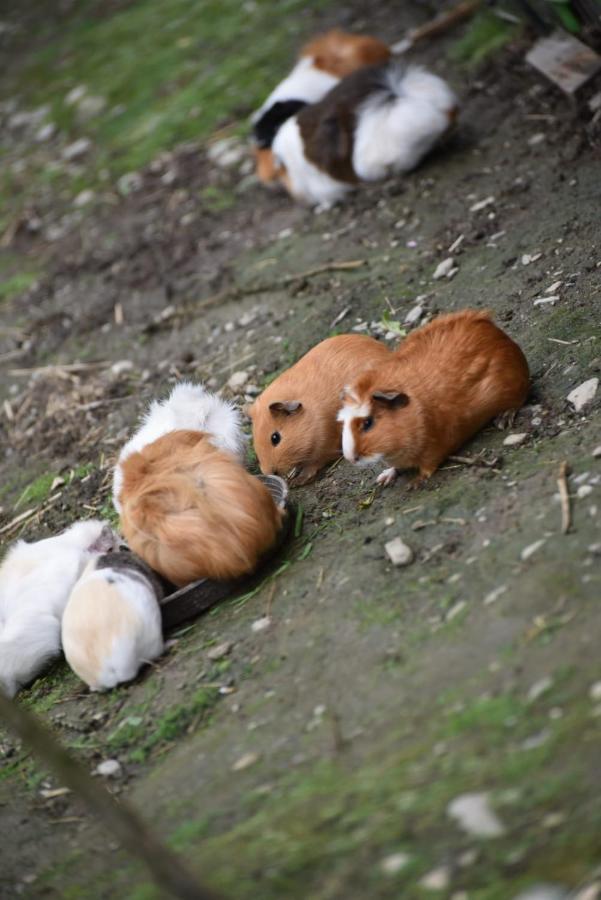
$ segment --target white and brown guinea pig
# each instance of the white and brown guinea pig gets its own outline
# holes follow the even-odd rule
[[[400,469],[419,469],[416,483],[431,476],[447,456],[459,448],[487,423],[500,414],[517,409],[525,402],[529,387],[528,364],[519,346],[491,321],[490,312],[466,310],[441,316],[409,335],[383,364],[364,372],[349,383],[338,419],[343,425],[343,449],[345,458],[358,465],[369,465],[384,461],[389,467],[377,477],[380,484],[391,484]]]
[[[310,205],[330,206],[340,200],[361,182],[377,182],[395,174],[413,170],[450,127],[456,116],[457,100],[451,88],[443,79],[419,67],[402,68],[393,63],[362,68],[347,76],[320,101],[304,108],[284,122],[275,135],[272,146],[276,175],[294,198]]]
[[[160,656],[164,648],[159,602],[165,593],[160,581],[143,561],[126,551],[104,554],[91,561],[71,592],[62,620],[62,644],[66,659],[73,671],[94,691],[109,690],[118,684],[134,679],[141,666]]]
[[[141,557],[156,571],[176,585],[181,586],[205,577],[220,580],[234,579],[254,570],[263,554],[275,543],[283,514],[262,482],[247,472],[233,453],[215,448],[210,435],[198,431],[181,430],[168,433],[130,455],[122,462],[121,527],[130,548]]]
[[[240,413],[232,404],[209,391],[201,385],[184,381],[175,386],[167,398],[153,401],[145,415],[139,428],[120,452],[113,479],[113,501],[117,511],[121,513],[122,465],[127,457],[163,435],[176,430],[192,430],[205,432],[213,445],[232,454],[241,462],[245,456],[246,438],[242,430]]]
[[[297,484],[304,484],[314,479],[321,468],[341,456],[341,427],[335,418],[340,405],[340,395],[344,385],[362,371],[384,363],[391,356],[391,351],[381,343],[367,335],[347,334],[328,338],[314,347],[289,369],[276,378],[257,399],[249,410],[252,421],[254,447],[263,473],[282,475]]]
[[[390,57],[390,50],[386,44],[371,36],[350,34],[337,29],[333,29],[312,39],[300,52],[298,62],[286,78],[278,84],[258,110],[252,115],[253,134],[256,145],[257,176],[266,183],[275,179],[276,175],[271,148],[275,134],[284,121],[308,104],[318,102],[341,79],[361,67],[386,62]]]

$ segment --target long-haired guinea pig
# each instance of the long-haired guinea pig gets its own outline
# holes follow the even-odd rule
[[[282,513],[261,481],[248,473],[232,454],[214,447],[208,435],[197,431],[183,430],[169,433],[128,456],[122,464],[121,526],[130,548],[140,556],[156,571],[179,587],[204,577],[221,580],[234,579],[253,570],[262,556],[275,542],[282,519]]]
[[[134,679],[142,665],[156,659],[164,649],[159,602],[165,593],[160,581],[143,561],[130,552],[122,551],[102,555],[91,561],[71,592],[62,620],[62,644],[66,659],[72,669],[93,691],[108,690],[120,683]]]
[[[242,462],[247,440],[242,430],[240,414],[231,403],[206,390],[202,385],[189,383],[184,381],[175,386],[167,398],[153,401],[143,418],[141,426],[122,449],[114,472],[113,489],[113,501],[117,512],[121,512],[120,496],[122,485],[122,463],[132,453],[141,450],[145,445],[170,432],[177,430],[192,430],[205,432],[211,442],[218,448],[232,453]]]
[[[276,176],[295,199],[311,205],[331,206],[362,182],[374,182],[414,169],[452,124],[457,113],[457,99],[448,84],[437,76],[418,67],[403,69],[392,63],[384,66],[372,66],[355,71],[330,90],[320,102],[305,107],[284,122],[275,135],[272,146]]]
[[[276,176],[271,147],[276,133],[284,121],[308,104],[318,102],[342,78],[362,67],[386,62],[390,57],[390,50],[386,44],[370,36],[349,34],[336,28],[314,38],[301,49],[297,64],[285,79],[279,83],[252,117],[253,135],[256,145],[257,176],[265,183],[272,181]]]
[[[304,484],[314,479],[320,469],[341,455],[341,428],[336,418],[342,388],[360,372],[383,363],[392,352],[381,343],[367,335],[347,334],[326,339],[314,347],[295,364],[272,382],[250,407],[254,445],[262,472],[281,475],[298,484]]]
[[[0,687],[10,696],[34,679],[44,668],[48,661],[59,654],[61,619],[70,591],[86,565],[95,555],[118,547],[119,539],[105,522],[97,520],[87,520],[76,523],[57,536],[31,543],[20,540],[7,553],[0,568]]]
[[[343,452],[348,460],[359,465],[368,465],[383,461],[389,466],[378,478],[378,483],[389,484],[395,479],[397,470],[415,468],[419,470],[418,481],[432,475],[446,457],[455,451],[494,417],[523,406],[529,387],[529,373],[527,361],[518,345],[493,323],[487,311],[467,310],[438,317],[406,338],[387,361],[355,378],[345,390],[344,404],[337,417],[343,424]]]

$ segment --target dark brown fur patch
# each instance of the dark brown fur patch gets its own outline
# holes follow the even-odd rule
[[[318,103],[306,107],[296,116],[304,146],[305,155],[310,162],[336,180],[353,184],[359,181],[352,164],[352,158],[357,115],[357,110],[368,97],[378,91],[386,92],[384,74],[387,68],[380,66],[373,66],[360,69],[344,79],[336,86]]]

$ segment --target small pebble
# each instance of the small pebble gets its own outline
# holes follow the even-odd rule
[[[589,696],[592,701],[595,702],[601,701],[601,681],[597,681],[590,686],[589,692]]]
[[[505,833],[505,828],[490,805],[489,795],[485,793],[467,793],[457,797],[448,804],[447,811],[448,816],[455,820],[466,833],[479,838],[486,839],[500,837]]]
[[[411,858],[408,853],[398,852],[386,857],[380,861],[380,868],[385,874],[390,875],[396,874],[404,868],[409,862]]]
[[[75,207],[80,208],[90,203],[94,200],[96,195],[94,191],[90,189],[86,189],[78,193],[73,202]]]
[[[134,367],[134,363],[129,360],[123,360],[115,362],[111,365],[110,371],[113,376],[118,376],[127,372],[132,371]]]
[[[404,319],[404,324],[411,325],[416,324],[423,315],[424,313],[424,308],[419,304],[411,308]]]
[[[241,771],[253,765],[258,761],[259,757],[258,753],[249,752],[240,757],[232,766],[232,771]]]
[[[252,622],[251,629],[254,633],[259,633],[269,628],[272,620],[269,616],[264,616]]]
[[[528,691],[527,698],[529,702],[534,702],[540,698],[541,696],[549,691],[553,684],[553,679],[549,676],[545,676],[533,684]]]
[[[595,459],[601,458],[601,445],[599,445],[593,449],[592,454],[593,458],[597,458]]]
[[[491,195],[482,200],[478,201],[471,206],[469,212],[477,212],[491,205],[495,202],[495,197]]]
[[[399,536],[385,543],[385,552],[394,566],[400,567],[409,565],[413,561],[414,557],[413,551]]]
[[[570,392],[567,396],[567,400],[574,408],[578,412],[592,402],[595,397],[599,383],[599,377],[594,377],[584,382]]]
[[[434,272],[432,276],[433,280],[438,280],[442,278],[447,276],[452,269],[456,267],[455,264],[455,260],[451,257],[450,257],[439,263]]]
[[[598,900],[601,896],[601,881],[598,881],[583,888],[573,895],[573,900]]]
[[[577,496],[579,499],[583,499],[590,495],[593,491],[593,486],[585,484],[578,487],[577,492]]]
[[[62,158],[68,161],[72,161],[81,157],[88,153],[93,143],[87,138],[81,138],[65,147],[62,152]]]
[[[530,887],[514,896],[511,900],[567,900],[568,896],[568,892],[561,886],[550,884],[538,884]]]
[[[540,549],[545,543],[545,539],[539,539],[526,547],[522,550],[520,556],[522,561],[526,561]]]
[[[503,594],[507,591],[507,585],[500,585],[500,586],[492,590],[485,596],[483,601],[484,605],[489,605],[493,603]]]
[[[209,649],[207,655],[210,660],[215,661],[219,660],[226,656],[231,652],[233,645],[231,642],[224,642]]]
[[[508,435],[503,441],[503,446],[518,446],[522,444],[526,439],[528,437],[527,433],[514,433]]]
[[[438,891],[444,891],[448,889],[450,882],[450,869],[446,866],[442,866],[433,870],[422,877],[419,882],[420,886],[427,890]]]
[[[249,373],[241,370],[233,373],[228,380],[227,384],[232,390],[236,390],[243,387],[247,383],[249,379]]]
[[[103,777],[116,777],[120,775],[122,771],[122,767],[118,760],[114,759],[108,759],[98,765],[94,771],[93,774],[99,775]]]

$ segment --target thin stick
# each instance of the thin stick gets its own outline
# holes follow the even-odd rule
[[[569,492],[567,483],[568,467],[567,461],[562,461],[560,465],[557,481],[560,496],[562,517],[561,530],[562,534],[567,534],[571,525],[571,512]]]
[[[487,460],[481,457],[466,457],[453,455],[448,457],[448,461],[454,462],[469,466],[479,466],[489,468],[495,468],[498,464],[500,460],[496,457],[491,460]]]
[[[112,364],[106,360],[105,362],[85,363],[60,364],[14,369],[9,370],[9,374],[13,376],[21,376],[30,375],[34,373],[41,374],[73,374],[103,368]]]
[[[24,743],[30,747],[44,765],[48,766],[62,783],[84,799],[93,813],[103,822],[113,837],[117,838],[129,852],[145,863],[157,884],[171,896],[184,900],[218,900],[218,895],[198,883],[195,878],[187,869],[182,859],[157,840],[136,813],[124,803],[117,803],[111,794],[98,782],[93,779],[83,766],[64,749],[49,730],[40,724],[31,712],[8,698],[0,690],[0,715]]]

